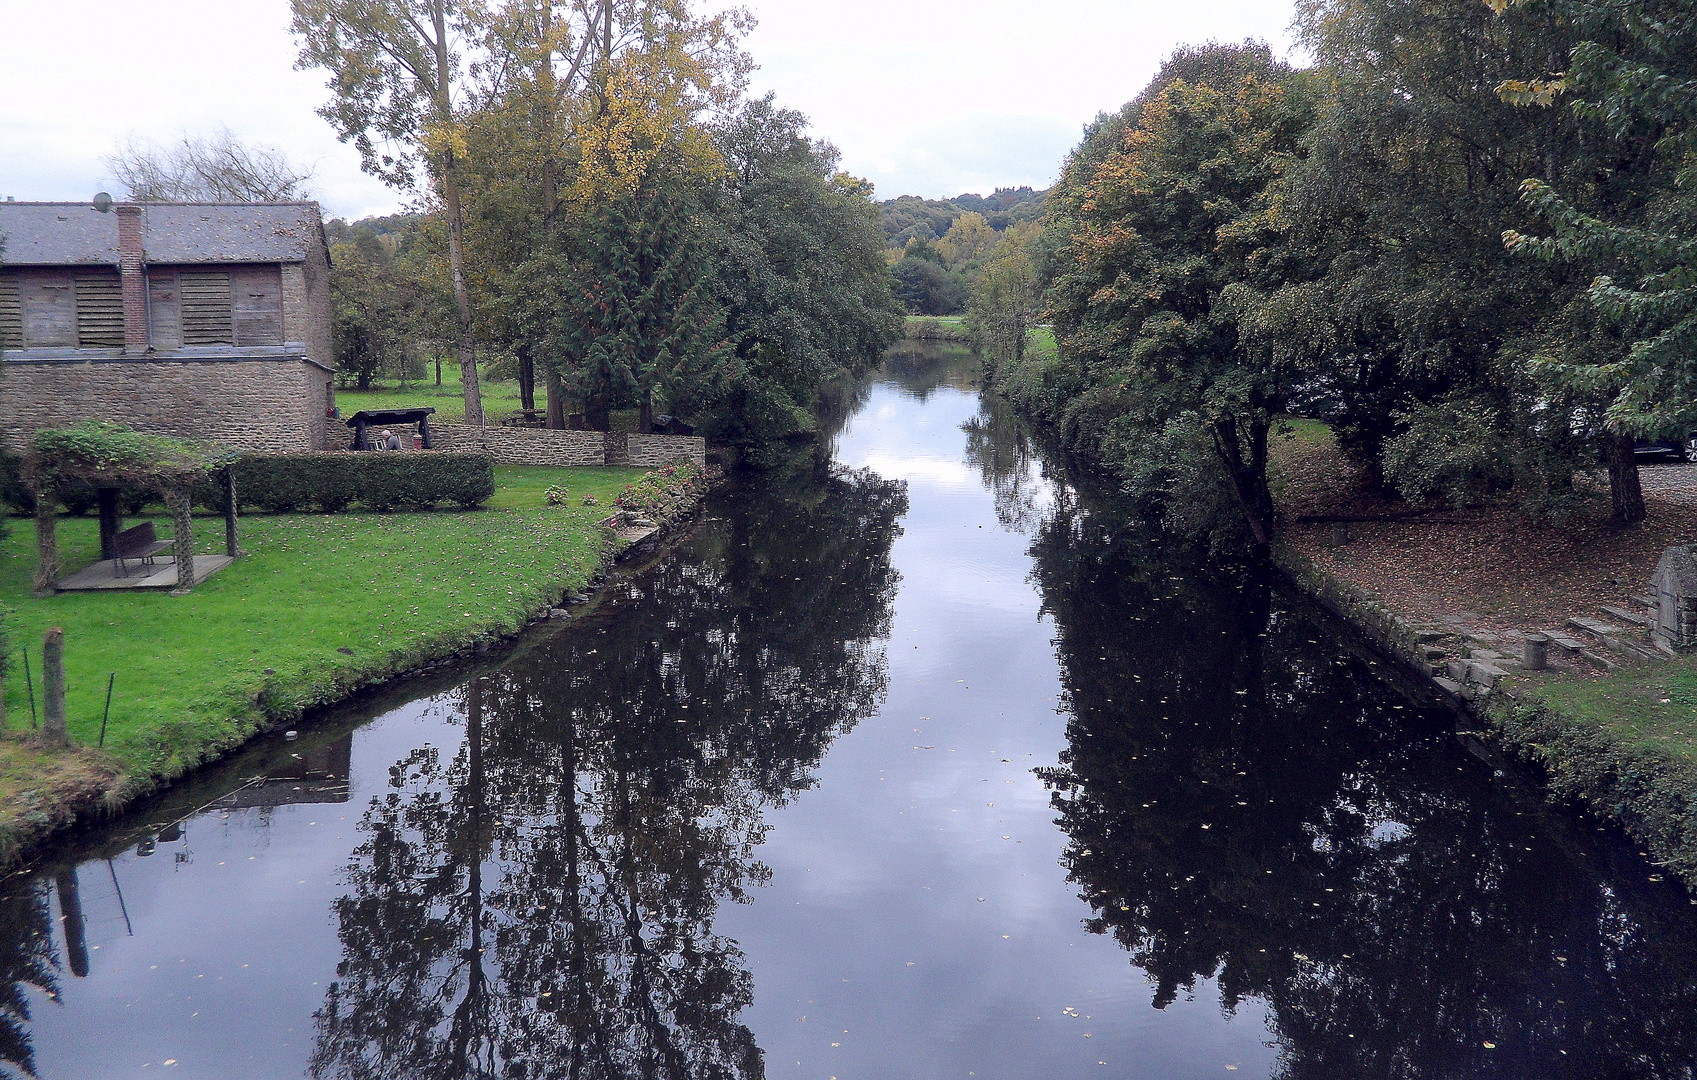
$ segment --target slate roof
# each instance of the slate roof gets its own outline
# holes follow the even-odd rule
[[[1659,592],[1664,589],[1682,597],[1697,597],[1697,545],[1676,545],[1665,549],[1652,576],[1652,587]]]
[[[319,206],[313,202],[244,204],[151,203],[142,205],[144,259],[151,263],[272,263],[304,261],[314,245],[324,243]],[[0,202],[0,264],[50,266],[81,265],[118,265],[117,213],[100,213],[87,203]]]

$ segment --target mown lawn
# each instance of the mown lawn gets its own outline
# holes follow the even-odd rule
[[[40,641],[49,626],[65,629],[68,719],[73,741],[91,746],[98,738],[109,673],[116,673],[106,745],[117,768],[136,779],[170,778],[249,737],[266,719],[279,720],[472,643],[516,631],[534,611],[585,585],[601,559],[604,540],[596,522],[622,487],[642,473],[638,469],[497,467],[497,493],[484,510],[381,514],[244,516],[241,540],[247,555],[182,598],[160,591],[124,593],[64,593],[38,600],[29,593],[34,559],[33,528],[14,517],[0,546],[0,597],[12,655],[4,686],[9,728],[27,731],[32,719],[20,649],[27,645],[40,709]],[[60,519],[61,566],[68,573],[95,561],[99,544],[93,516]],[[198,550],[222,551],[222,519],[208,516],[196,520]],[[0,763],[0,808],[28,777]],[[568,508],[545,507],[541,492],[558,483],[573,494]],[[599,499],[600,509],[578,505],[585,493]]]
[[[379,386],[367,391],[338,388],[335,401],[344,419],[361,410],[430,407],[437,409],[432,420],[447,423],[463,423],[465,418],[464,398],[460,385],[460,370],[458,364],[444,363],[442,387],[435,387],[433,372],[429,379],[395,386]],[[517,382],[512,380],[484,380],[480,387],[487,423],[497,423],[520,412],[521,404]],[[627,409],[613,411],[611,426],[614,430],[636,431],[637,410]],[[539,384],[536,396],[537,408],[543,408],[543,394]]]
[[[1609,739],[1638,752],[1663,755],[1669,759],[1697,766],[1697,658],[1685,656],[1652,667],[1631,667],[1599,679],[1551,680],[1540,685],[1536,692],[1563,716],[1606,732]]]

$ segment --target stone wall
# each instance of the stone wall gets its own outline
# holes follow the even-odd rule
[[[335,364],[331,313],[329,265],[326,252],[319,244],[309,245],[306,261],[299,263],[285,263],[280,266],[282,311],[284,341],[304,346],[306,358],[333,370]],[[328,417],[329,410],[336,406],[330,372],[326,371],[314,393],[319,421],[318,448],[334,448],[345,444],[350,440],[340,438],[341,422]]]
[[[633,467],[649,468],[679,462],[691,462],[703,468],[706,462],[706,445],[704,437],[629,434],[624,437],[626,463]]]
[[[465,424],[431,423],[432,444],[435,449],[470,452],[483,451],[488,453],[500,464],[557,466],[600,466],[606,461],[602,432],[515,428],[490,426],[481,430]],[[410,445],[411,426],[403,433],[403,442]]]
[[[14,453],[23,452],[33,432],[89,419],[116,421],[141,431],[218,442],[246,451],[295,452],[325,448],[326,370],[296,354],[172,357],[130,361],[115,349],[110,357],[90,358],[80,349],[78,357],[48,358],[9,351],[0,374],[0,446]]]
[[[489,452],[499,464],[566,466],[589,466],[612,465],[650,468],[677,462],[691,462],[704,467],[706,446],[704,438],[491,426],[480,431],[465,424],[431,424],[434,449]],[[410,448],[411,425],[401,434],[406,448]]]

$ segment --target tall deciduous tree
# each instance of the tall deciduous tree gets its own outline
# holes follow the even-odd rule
[[[977,346],[992,366],[1007,364],[1023,365],[1030,331],[1041,315],[1043,278],[1042,226],[1034,221],[1018,223],[1006,230],[975,283],[966,320]]]
[[[363,168],[399,189],[416,189],[421,164],[433,195],[440,199],[447,222],[449,266],[459,327],[458,349],[467,423],[482,427],[484,416],[480,394],[472,307],[466,280],[462,180],[464,84],[468,49],[481,14],[474,0],[292,0],[292,28],[303,44],[297,66],[325,68],[334,97],[320,111],[344,141],[351,141],[361,153]]]
[[[1115,151],[1070,173],[1053,197],[1070,230],[1058,259],[1056,319],[1064,350],[1087,371],[1091,390],[1077,407],[1097,414],[1118,431],[1117,447],[1101,447],[1109,456],[1134,453],[1140,438],[1178,428],[1196,429],[1211,446],[1256,545],[1264,547],[1271,537],[1272,507],[1265,471],[1268,432],[1290,388],[1277,354],[1244,347],[1242,329],[1276,279],[1277,266],[1267,249],[1278,242],[1270,214],[1273,188],[1297,158],[1305,117],[1282,85],[1289,70],[1270,63],[1214,86],[1177,79],[1145,103]]]
[[[870,370],[900,333],[901,311],[891,294],[891,277],[883,256],[883,239],[868,183],[839,172],[836,148],[808,138],[806,117],[778,106],[769,97],[751,103],[715,127],[715,142],[724,165],[707,216],[717,259],[715,299],[726,313],[726,335],[732,350],[709,367],[692,369],[679,394],[682,411],[706,421],[705,429],[718,441],[751,449],[815,428],[811,409],[829,380]]]
[[[469,215],[473,273],[487,282],[491,301],[482,309],[491,332],[520,358],[521,392],[529,388],[538,367],[547,383],[549,425],[564,426],[564,380],[576,380],[581,355],[567,350],[556,323],[560,262],[566,249],[583,250],[588,241],[581,229],[606,225],[604,216],[576,212],[595,202],[591,190],[607,190],[607,168],[595,164],[610,125],[630,135],[629,109],[621,120],[610,115],[638,89],[654,122],[677,137],[705,112],[726,107],[742,93],[751,63],[739,46],[753,20],[739,8],[698,17],[683,0],[506,0],[487,14],[483,36],[485,60],[478,66],[478,107],[468,120],[472,174]],[[641,173],[644,162],[620,162],[619,172]]]

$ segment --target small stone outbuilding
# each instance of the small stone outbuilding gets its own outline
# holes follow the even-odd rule
[[[35,431],[91,420],[111,421],[154,434],[211,441],[237,452],[292,452],[332,448],[340,439],[328,414],[334,408],[328,248],[316,202],[241,204],[112,203],[103,198],[94,204],[0,202],[0,449],[21,454]]]
[[[1651,579],[1652,593],[1656,602],[1657,613],[1655,633],[1660,642],[1676,650],[1697,649],[1697,545],[1678,545],[1665,549]]]

